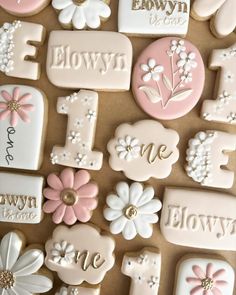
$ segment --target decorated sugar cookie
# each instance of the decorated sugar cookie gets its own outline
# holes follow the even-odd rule
[[[0,7],[1,7],[7,11],[9,13],[13,15],[24,17],[30,16],[34,15],[38,13],[46,7],[50,2],[50,0],[4,0],[0,0]]]
[[[129,295],[157,295],[159,287],[160,280],[161,264],[161,254],[157,248],[144,248],[141,252],[137,253],[128,253],[124,256],[121,270],[123,274],[132,278],[131,285]]]
[[[221,38],[225,37],[234,31],[236,27],[236,21],[235,14],[233,13],[236,9],[236,2],[233,0],[216,0],[212,1],[206,0],[195,0],[193,3],[191,13],[192,17],[200,21],[211,19],[210,27],[212,32],[216,37]]]
[[[217,95],[215,100],[204,100],[202,108],[202,118],[209,121],[214,121],[226,123],[231,124],[236,124],[236,69],[236,43],[230,47],[226,49],[213,50],[209,65],[210,69],[214,70],[218,70],[218,78],[216,82],[216,91]]]
[[[195,181],[199,183],[204,186],[227,188],[232,188],[234,181],[234,172],[221,167],[228,163],[229,157],[226,153],[227,152],[236,150],[236,135],[230,134],[225,132],[215,131],[206,131],[197,133],[194,138],[189,141],[189,147],[188,147],[186,160],[187,160],[186,170],[188,175]]]
[[[111,168],[116,171],[123,171],[126,177],[135,181],[145,181],[152,177],[159,179],[167,178],[171,172],[173,163],[176,163],[179,157],[179,151],[177,147],[179,140],[179,136],[177,132],[173,130],[164,128],[161,124],[153,120],[144,120],[135,123],[134,125],[126,124],[120,125],[116,130],[114,138],[109,141],[107,147],[110,154],[109,163]]]
[[[58,224],[63,221],[67,224],[70,225],[74,224],[77,220],[81,222],[86,222],[90,220],[92,215],[92,210],[96,209],[98,201],[96,197],[98,193],[98,188],[97,184],[90,182],[90,175],[87,171],[83,170],[76,172],[70,168],[66,168],[61,172],[60,177],[53,173],[49,175],[47,179],[48,187],[44,189],[44,195],[48,200],[44,205],[44,212],[49,213],[53,213],[52,219],[54,223]]]
[[[46,109],[48,109],[46,95],[40,90],[32,87],[21,85],[0,85],[0,135],[1,139],[0,144],[0,166],[8,168],[17,168],[22,169],[37,170],[40,168],[42,161],[42,156],[44,145],[48,114]]]
[[[162,205],[159,199],[154,199],[155,190],[151,186],[144,188],[142,184],[138,183],[134,183],[130,186],[125,182],[119,182],[116,187],[116,193],[108,195],[106,200],[107,206],[104,210],[104,216],[106,220],[111,221],[110,230],[112,234],[117,234],[122,233],[123,237],[127,240],[131,240],[135,238],[137,234],[144,238],[150,238],[153,232],[153,228],[152,224],[157,223],[159,219],[157,213],[161,209]]]
[[[2,27],[0,27],[0,42],[1,46],[0,53],[0,71],[11,77],[22,78],[26,79],[35,80],[39,79],[40,75],[40,65],[33,61],[27,60],[26,57],[36,58],[37,54],[37,47],[28,43],[36,43],[39,45],[43,43],[45,38],[45,30],[43,26],[39,24],[32,23],[20,21],[15,21],[12,23],[4,23]]]
[[[0,286],[2,294],[8,294],[21,295],[25,294],[30,295],[34,295],[43,293],[47,292],[52,288],[53,284],[52,280],[48,276],[45,269],[42,268],[44,261],[44,255],[42,251],[31,247],[27,250],[24,250],[25,246],[25,242],[24,235],[19,232],[10,232],[2,238],[0,248],[1,257],[0,272]]]
[[[57,164],[77,168],[81,168],[93,170],[100,170],[103,162],[103,154],[97,151],[93,151],[93,146],[94,142],[96,125],[98,113],[98,95],[96,92],[85,90],[79,90],[81,91],[66,97],[61,97],[58,99],[57,108],[58,113],[68,115],[68,121],[66,139],[66,143],[64,147],[54,146],[51,155],[51,160],[52,164]]]
[[[59,18],[58,16],[59,21],[64,28],[70,29],[72,28],[81,30],[86,28],[97,29],[101,26],[101,23],[105,21],[109,18],[111,14],[111,10],[109,6],[111,0],[53,0],[52,5],[59,13]]]
[[[58,276],[64,283],[72,285],[78,285],[84,282],[95,285],[101,283],[107,272],[113,267],[115,260],[113,253],[115,246],[114,240],[109,236],[101,234],[99,230],[92,225],[86,224],[80,224],[69,228],[65,226],[58,226],[53,233],[52,239],[48,240],[46,244],[46,252],[47,254],[45,262],[46,266],[50,269],[57,272]]]
[[[60,290],[54,295],[99,295],[100,293],[100,287],[97,288],[73,286],[66,287],[64,286],[60,288]]]
[[[132,90],[137,102],[143,110],[151,116],[157,119],[163,119],[167,120],[179,118],[190,112],[197,103],[202,93],[205,79],[205,73],[203,61],[200,53],[196,47],[188,41],[173,37],[167,37],[156,41],[146,48],[139,57],[134,68],[132,82]]]
[[[182,294],[201,295],[233,295],[234,291],[234,287],[235,275],[234,271],[230,264],[220,258],[213,258],[205,256],[188,255],[182,258],[177,267],[176,274],[176,279],[175,290],[174,295],[184,295]]]
[[[43,195],[42,193],[44,181],[44,177],[24,175],[0,172],[0,221],[4,222],[34,224],[39,224],[43,216],[42,211]]]
[[[167,35],[175,35],[184,36],[187,34],[189,21],[190,4],[190,0],[172,1],[157,1],[153,0],[149,1],[143,0],[119,0],[118,21],[118,27],[120,32],[132,35],[141,36],[149,36],[153,37]]]

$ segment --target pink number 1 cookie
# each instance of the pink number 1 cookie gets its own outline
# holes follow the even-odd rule
[[[134,68],[132,87],[133,93],[137,102],[143,110],[151,116],[157,119],[163,119],[167,120],[174,119],[181,117],[188,113],[197,103],[202,93],[205,79],[205,73],[203,61],[200,53],[196,47],[188,41],[178,38],[169,37],[158,40],[145,49],[138,59]]]

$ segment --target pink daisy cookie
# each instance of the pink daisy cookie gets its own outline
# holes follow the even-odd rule
[[[98,202],[96,197],[98,193],[98,188],[97,184],[90,182],[90,175],[86,170],[81,170],[76,172],[71,168],[65,168],[58,177],[54,172],[48,176],[47,181],[49,187],[44,189],[44,196],[48,199],[44,205],[43,209],[45,213],[53,213],[52,219],[54,223],[58,224],[64,221],[68,225],[74,224],[77,220],[81,222],[87,222],[91,219],[92,215],[92,210],[96,209]]]

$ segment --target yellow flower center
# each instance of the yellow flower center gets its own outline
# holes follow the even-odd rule
[[[129,144],[126,148],[127,153],[128,152],[131,152],[132,150],[132,148]]]
[[[2,270],[1,272],[0,270],[0,288],[5,289],[9,289],[13,287],[15,283],[15,279],[14,274],[10,271],[6,270]]]
[[[16,111],[18,111],[20,109],[21,105],[15,100],[12,100],[8,102],[7,107],[11,112]]]
[[[138,213],[138,211],[137,207],[133,205],[129,205],[125,210],[125,212],[124,212],[126,217],[130,220],[131,220],[135,219]]]
[[[78,196],[76,192],[72,189],[66,189],[61,192],[61,199],[65,205],[70,206],[71,206],[75,205],[78,201]]]
[[[81,5],[88,0],[73,0],[74,4],[77,5]]]
[[[212,290],[214,286],[214,281],[210,278],[206,278],[202,280],[201,283],[202,288],[206,291]]]

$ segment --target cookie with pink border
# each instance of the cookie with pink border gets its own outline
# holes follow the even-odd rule
[[[204,64],[200,52],[193,44],[186,40],[172,37],[167,37],[156,41],[146,48],[137,60],[133,73],[132,90],[137,102],[144,111],[154,118],[167,120],[179,118],[190,112],[200,99],[204,87],[205,75]]]

